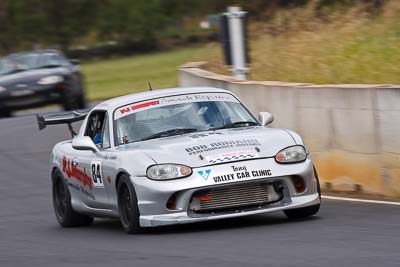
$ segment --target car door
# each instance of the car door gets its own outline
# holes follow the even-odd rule
[[[109,183],[107,183],[107,176],[104,171],[104,162],[106,160],[106,151],[110,146],[108,120],[107,112],[102,110],[97,110],[92,112],[91,112],[88,118],[85,132],[85,136],[89,136],[99,149],[99,152],[87,151],[80,151],[79,155],[74,160],[78,167],[82,169],[90,176],[92,184],[90,192],[83,192],[82,200],[88,207],[102,209],[109,209]]]

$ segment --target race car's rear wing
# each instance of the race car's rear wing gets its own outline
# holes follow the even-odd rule
[[[77,134],[73,128],[71,124],[85,119],[88,113],[82,113],[75,111],[71,111],[73,112],[58,114],[50,115],[46,117],[40,116],[42,115],[37,115],[37,121],[39,129],[39,131],[43,130],[48,125],[67,124],[73,138],[76,134]]]

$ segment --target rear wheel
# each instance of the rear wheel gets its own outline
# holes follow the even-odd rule
[[[142,229],[140,226],[139,219],[139,211],[137,203],[137,197],[133,186],[130,181],[129,177],[124,174],[120,177],[117,188],[118,194],[118,205],[121,223],[125,231],[130,234],[140,233]]]
[[[297,219],[309,217],[314,215],[317,214],[320,208],[320,204],[317,204],[312,206],[301,208],[296,209],[284,210],[285,215],[289,218],[293,219]],[[317,183],[317,191],[319,195],[320,201],[321,199],[321,193],[319,179],[315,167],[313,167],[314,169],[314,175],[316,179]]]
[[[93,217],[88,216],[79,214],[74,211],[71,204],[71,196],[62,176],[59,172],[56,172],[53,182],[53,204],[55,213],[57,220],[62,227],[66,227],[87,226],[93,223]]]

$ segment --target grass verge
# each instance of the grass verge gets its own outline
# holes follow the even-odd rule
[[[88,100],[102,100],[117,96],[148,90],[148,84],[150,81],[153,88],[160,88],[173,87],[177,85],[177,67],[180,65],[189,61],[195,61],[207,59],[211,51],[216,52],[217,47],[213,44],[209,49],[209,45],[204,46],[188,48],[163,52],[120,58],[89,62],[82,65],[82,69],[86,79]]]
[[[295,9],[282,9],[283,14],[278,13],[276,20],[254,23],[250,27],[250,38],[251,72],[249,78],[253,80],[268,80],[322,84],[358,83],[381,84],[400,84],[400,4],[393,0],[388,2],[377,16],[365,15],[361,5],[356,5],[352,8],[346,9],[335,8],[332,12],[322,18],[315,15],[315,1],[310,1],[309,5]],[[83,64],[83,70],[87,80],[88,94],[89,100],[99,100],[135,92],[147,90],[149,81],[156,88],[172,87],[177,85],[177,66],[189,61],[208,61],[211,71],[226,74],[230,73],[223,63],[220,44],[206,45],[144,55],[113,59]]]

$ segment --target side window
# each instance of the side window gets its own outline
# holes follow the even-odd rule
[[[98,112],[92,112],[90,115],[90,116],[88,119],[85,134],[85,136],[89,136],[93,141],[95,136],[96,131],[96,127],[98,116]]]
[[[105,128],[105,124],[108,124],[106,118],[106,112],[104,111],[96,111],[91,113],[87,123],[86,132],[85,131],[85,136],[89,136],[93,141],[99,148],[104,148],[103,143],[105,139],[103,135],[103,132]],[[107,130],[106,132],[108,141],[107,142],[109,148],[109,131]]]
[[[63,65],[63,61],[61,57],[58,54],[54,53],[46,53],[42,55],[40,65],[43,66],[59,66]]]

